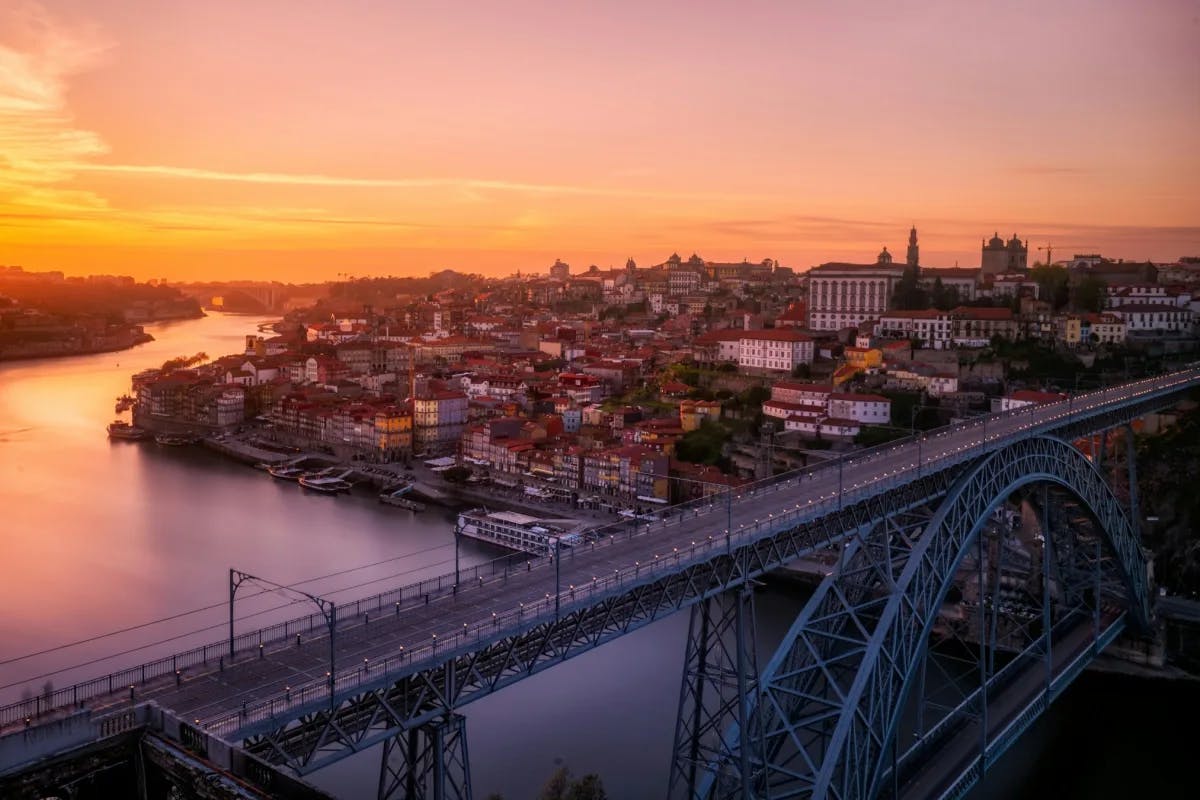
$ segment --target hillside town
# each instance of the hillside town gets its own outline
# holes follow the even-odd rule
[[[657,265],[578,270],[559,260],[541,274],[489,279],[446,272],[432,277],[422,293],[405,293],[405,279],[365,279],[334,284],[327,298],[288,314],[271,335],[247,335],[244,350],[192,367],[146,371],[133,377],[134,424],[151,431],[202,436],[241,434],[350,462],[406,464],[436,459],[447,476],[505,488],[528,488],[566,504],[630,509],[693,499],[860,446],[876,444],[992,410],[1050,401],[1115,380],[1195,348],[1195,321],[1200,308],[1200,257],[1171,263],[1131,262],[1087,254],[1031,268],[1028,242],[996,235],[981,242],[979,268],[922,265],[916,228],[911,229],[903,262],[885,248],[867,263],[823,263],[801,274],[772,260],[719,262],[673,254]]]

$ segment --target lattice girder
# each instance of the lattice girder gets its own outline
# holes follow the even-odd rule
[[[994,509],[1018,488],[1037,483],[1055,484],[1066,488],[1098,522],[1120,573],[1132,621],[1144,629],[1149,619],[1144,562],[1131,521],[1097,469],[1065,441],[1039,436],[1014,443],[979,463],[963,476],[924,525],[912,519],[901,535],[881,525],[850,546],[839,570],[824,581],[785,641],[785,645],[764,676],[761,712],[766,741],[764,770],[769,777],[769,796],[870,797],[875,793],[880,761],[887,752],[915,666],[921,661],[932,625],[964,555]],[[902,573],[879,565],[894,564],[897,553],[905,553]],[[841,707],[836,725],[830,726],[829,710]],[[872,602],[879,593],[886,597],[882,608]],[[889,545],[877,540],[888,536]]]

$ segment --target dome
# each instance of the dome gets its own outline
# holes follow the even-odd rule
[[[997,248],[1001,248],[1005,246],[1005,242],[1002,238],[998,236],[998,232],[995,232],[993,237],[989,240],[988,245],[990,247]]]

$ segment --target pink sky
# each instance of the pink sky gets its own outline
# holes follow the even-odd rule
[[[350,274],[421,274],[446,267],[494,274],[543,269],[558,256],[575,266],[661,262],[672,250],[718,260],[774,258],[801,269],[828,259],[870,260],[883,244],[901,253],[909,224],[919,226],[924,264],[977,266],[982,236],[1019,234],[1064,256],[1081,251],[1165,261],[1200,250],[1200,5],[1182,1],[975,4],[956,2],[752,2],[724,3],[398,2],[271,0],[171,3],[125,0],[11,0],[0,9],[0,263],[176,279],[240,277],[317,280]]]

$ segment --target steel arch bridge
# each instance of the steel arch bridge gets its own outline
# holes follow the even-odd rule
[[[1061,438],[1038,436],[1013,442],[975,463],[949,489],[882,521],[848,542],[835,569],[820,585],[757,680],[747,617],[748,592],[724,605],[701,606],[694,610],[688,672],[682,697],[670,791],[675,798],[843,798],[961,796],[1104,645],[1121,633],[1127,622],[1142,632],[1151,624],[1146,567],[1133,520],[1097,466]],[[1040,509],[1042,575],[1039,614],[1019,635],[996,636],[999,623],[1014,613],[997,603],[1005,542],[988,542],[984,532],[996,519],[997,509],[1014,497],[1024,497]],[[953,701],[935,702],[925,685],[934,657],[930,643],[943,605],[966,561],[979,576],[977,648],[967,648],[969,667]],[[942,711],[929,726],[923,720],[934,705]]]
[[[236,636],[184,651],[0,707],[0,731],[76,713],[117,714],[135,699],[153,700],[180,717],[181,727],[243,743],[246,753],[303,775],[385,741],[378,797],[470,798],[471,792],[462,710],[468,703],[680,610],[692,613],[668,788],[675,798],[765,797],[954,796],[979,776],[1105,644],[1147,618],[1145,581],[1130,520],[1138,520],[1130,421],[1174,404],[1200,383],[1200,364],[1185,370],[967,421],[675,507],[653,524],[629,526],[577,548],[515,566],[498,562],[400,587]],[[760,677],[753,648],[753,583],[758,577],[818,551],[837,552],[841,561]],[[1128,513],[1095,469],[1065,442],[1121,429],[1127,433]],[[1015,493],[1039,520],[1042,543],[1022,550],[997,531],[989,516]],[[946,577],[959,568],[976,572],[972,619],[945,622],[934,613],[947,596]],[[1020,596],[1009,590],[1014,558],[1040,563],[1041,581]]]

